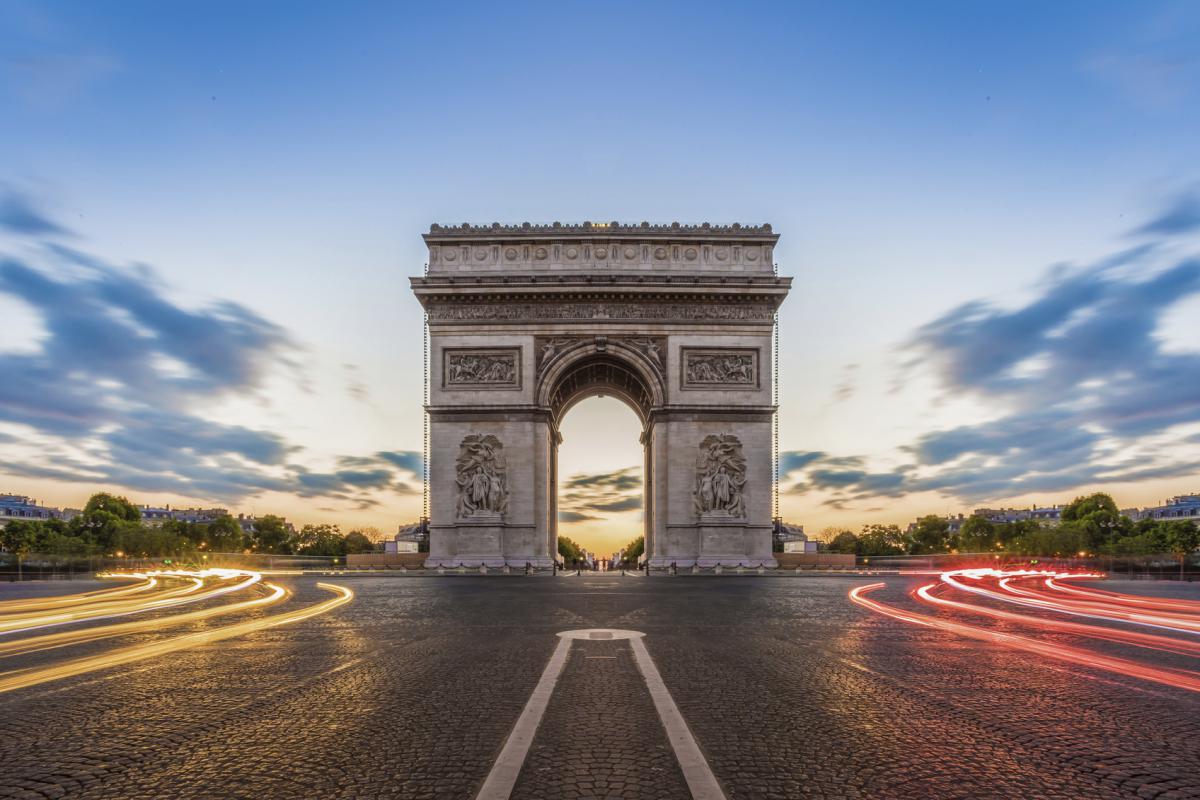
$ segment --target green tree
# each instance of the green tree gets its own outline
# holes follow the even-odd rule
[[[246,536],[239,523],[231,516],[221,516],[204,526],[202,531],[204,548],[210,552],[231,553],[240,553],[245,547]]]
[[[1164,540],[1162,532],[1157,529],[1118,538],[1108,545],[1105,549],[1106,553],[1118,556],[1139,556],[1159,554],[1170,551],[1170,547]]]
[[[355,554],[375,551],[375,543],[364,532],[356,530],[350,532],[344,537],[342,551],[346,554]]]
[[[564,536],[558,536],[558,549],[559,553],[564,559],[567,564],[582,561],[584,557],[583,550],[572,540],[568,537]]]
[[[832,553],[851,554],[857,553],[859,541],[858,536],[848,529],[834,529],[826,529],[822,534],[832,534],[825,538],[827,551]]]
[[[1063,509],[1061,516],[1063,526],[1072,527],[1080,534],[1081,542],[1080,550],[1092,553],[1107,549],[1114,540],[1133,533],[1133,524],[1131,520],[1121,515],[1112,497],[1104,493],[1096,493],[1088,496],[1078,497]]]
[[[121,529],[115,542],[115,548],[131,556],[152,557],[178,555],[192,550],[192,543],[173,529],[164,529],[140,525],[127,524]]]
[[[95,542],[97,546],[106,551],[115,551],[122,548],[122,540],[134,536],[134,531],[142,527],[140,510],[125,498],[106,493],[97,493],[90,498],[81,513],[79,525],[85,536]]]
[[[907,549],[910,554],[917,555],[948,552],[949,547],[949,524],[947,520],[937,515],[928,515],[918,519],[914,528],[907,536]]]
[[[858,555],[869,557],[876,556],[899,555],[904,553],[905,537],[897,525],[868,524],[864,526],[858,538]]]
[[[266,515],[255,519],[253,529],[250,538],[251,547],[259,552],[279,554],[291,554],[294,550],[294,537],[283,519],[274,515]]]
[[[1186,564],[1191,555],[1200,547],[1200,529],[1190,521],[1182,520],[1172,520],[1163,525],[1163,537],[1171,552],[1179,558],[1180,566],[1180,578],[1183,578]]]
[[[304,555],[310,555],[336,557],[343,554],[343,537],[337,525],[324,524],[314,525],[310,524],[303,526],[295,541],[297,552]]]
[[[102,492],[91,496],[85,506],[82,513],[86,516],[101,511],[107,512],[118,518],[128,522],[141,522],[141,511],[126,498]]]
[[[623,557],[625,562],[635,566],[641,558],[644,553],[644,536],[638,536],[627,544],[623,549]]]
[[[26,520],[13,520],[8,522],[6,526],[0,528],[0,550],[10,553],[23,555],[33,550],[33,546],[39,534],[40,524]]]
[[[12,554],[15,558],[18,574],[18,579],[21,579],[23,559],[34,550],[34,546],[40,534],[40,524],[25,520],[15,520],[7,523],[5,527],[0,528],[0,549]]]
[[[1097,512],[1105,512],[1112,516],[1118,515],[1119,511],[1112,497],[1105,493],[1095,493],[1090,495],[1077,497],[1061,511],[1061,521],[1068,522],[1084,519]]]
[[[977,516],[972,516],[963,522],[957,537],[957,547],[961,552],[976,553],[989,551],[994,548],[996,540],[996,526],[988,519]]]

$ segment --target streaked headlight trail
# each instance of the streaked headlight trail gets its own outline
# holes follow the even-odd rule
[[[116,589],[31,601],[11,601],[0,608],[0,659],[127,635],[153,633],[162,629],[201,622],[217,617],[256,611],[286,601],[291,593],[282,586],[263,581],[260,573],[238,570],[169,571],[107,576],[138,579],[138,583]],[[95,655],[62,661],[43,667],[34,667],[0,672],[0,693],[158,657],[277,626],[290,624],[331,611],[353,599],[353,591],[333,584],[318,583],[318,587],[334,593],[335,597],[316,604],[273,615],[257,617],[221,627],[120,648]],[[100,621],[111,618],[175,608],[181,604],[212,600],[236,592],[254,592],[258,596],[232,603],[123,623],[90,626],[30,636],[25,636],[44,628]]]
[[[1065,581],[1101,577],[1096,575],[1022,570],[973,569],[942,572],[938,581],[922,585],[912,592],[913,597],[947,614],[964,613],[1022,626],[1032,633],[1063,633],[1200,659],[1200,642],[1192,637],[1200,631],[1200,610],[1187,601],[1158,600],[1120,593],[1066,585]],[[933,628],[1049,658],[1192,691],[1200,691],[1200,672],[1151,666],[1132,659],[1111,656],[1090,649],[979,626],[881,603],[866,595],[886,586],[883,582],[857,587],[848,593],[851,601],[876,613],[911,624]],[[1113,627],[1017,613],[979,603],[946,598],[946,592],[961,592],[967,596],[1015,604],[1048,613],[1083,617],[1103,623],[1130,624],[1184,634],[1183,638]]]
[[[152,589],[158,584],[155,578],[143,578],[134,584],[78,594],[45,598],[37,600],[14,600],[0,602],[0,616],[30,611],[42,611],[65,606],[79,606],[89,603],[100,602],[122,596]],[[107,576],[109,577],[134,578],[134,575]]]

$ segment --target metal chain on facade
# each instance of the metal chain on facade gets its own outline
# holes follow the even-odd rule
[[[775,311],[773,320],[772,377],[772,402],[775,409],[773,416],[773,444],[772,448],[773,472],[772,495],[774,520],[781,521],[779,492],[780,474],[780,460],[779,439],[780,423],[779,419],[780,411],[779,359],[780,355],[779,311]],[[774,267],[774,275],[778,277],[778,263]]]
[[[429,316],[427,311],[423,316],[423,386],[422,404],[423,432],[422,470],[423,488],[422,524],[428,527],[429,515],[429,479],[430,431],[428,409],[430,398],[429,363],[430,359],[429,348]],[[427,262],[424,268],[425,277],[428,277],[429,267]]]

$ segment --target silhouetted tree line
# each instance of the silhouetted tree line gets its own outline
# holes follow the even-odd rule
[[[1122,515],[1111,497],[1103,492],[1077,498],[1062,511],[1059,525],[1046,525],[1030,519],[999,524],[975,515],[966,519],[958,531],[951,534],[948,520],[934,515],[921,517],[911,531],[903,533],[897,525],[865,525],[858,535],[847,529],[830,531],[826,550],[868,557],[878,556],[992,552],[1045,557],[1087,555],[1133,556],[1172,553],[1182,561],[1200,547],[1200,529],[1190,521],[1145,519],[1134,521]]]
[[[563,558],[565,564],[572,565],[583,561],[585,557],[584,551],[578,544],[568,537],[564,536],[558,536],[558,552]]]
[[[375,546],[364,532],[355,530],[343,535],[336,524],[305,525],[298,531],[291,530],[282,518],[271,515],[255,518],[252,532],[243,531],[237,520],[225,515],[205,524],[170,519],[151,525],[143,522],[140,510],[125,498],[99,492],[90,498],[81,514],[69,520],[10,520],[0,532],[0,550],[20,555],[31,553],[70,557],[110,556],[120,553],[135,557],[196,556],[206,552],[235,553],[294,554],[336,557],[373,550]]]
[[[636,566],[644,554],[644,549],[645,543],[644,536],[638,536],[627,544],[623,550],[623,555],[624,563],[631,566]]]

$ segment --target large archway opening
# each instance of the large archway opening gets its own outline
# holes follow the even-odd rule
[[[598,337],[565,342],[545,361],[539,395],[541,403],[550,410],[556,443],[551,461],[550,477],[555,507],[551,549],[560,552],[567,562],[575,562],[582,554],[558,536],[564,536],[595,557],[587,559],[594,566],[614,566],[613,554],[626,549],[626,561],[635,563],[644,545],[654,482],[654,464],[646,446],[653,410],[663,404],[664,390],[655,348]],[[626,547],[641,538],[632,555]]]
[[[569,542],[594,555],[600,566],[609,566],[613,555],[644,534],[644,451],[640,439],[643,428],[638,415],[624,402],[613,397],[596,394],[577,402],[565,415],[559,425],[561,440],[558,455],[558,536],[566,539],[564,550],[570,551]]]

